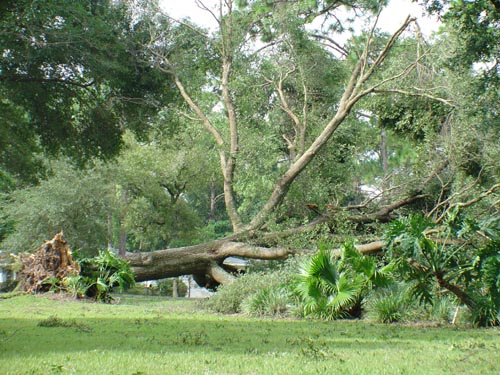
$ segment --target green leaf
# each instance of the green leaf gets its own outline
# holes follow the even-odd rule
[[[359,297],[363,287],[363,277],[355,277],[353,278],[343,273],[338,280],[337,284],[336,293],[330,296],[328,300],[328,305],[333,308],[335,312],[340,312],[347,309],[354,304]]]

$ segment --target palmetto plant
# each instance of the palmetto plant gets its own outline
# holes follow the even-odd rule
[[[320,244],[318,253],[303,262],[295,281],[294,289],[301,302],[303,316],[310,316],[328,320],[332,319],[352,317],[361,317],[364,298],[374,286],[386,286],[392,282],[389,267],[379,268],[376,259],[360,254],[352,243],[346,243],[339,256],[325,246]]]
[[[392,323],[401,321],[405,318],[408,302],[408,300],[405,287],[401,285],[395,284],[388,288],[384,288],[379,292],[374,297],[370,298],[370,312],[377,322],[378,321],[384,323]]]
[[[260,316],[281,316],[287,313],[291,300],[290,291],[284,287],[273,288],[265,288],[246,298],[242,303],[242,310],[249,315]]]

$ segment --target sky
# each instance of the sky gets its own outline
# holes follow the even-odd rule
[[[385,31],[390,32],[397,30],[404,20],[409,14],[417,18],[419,24],[424,34],[430,36],[431,32],[437,30],[438,26],[437,20],[424,17],[422,9],[419,5],[414,3],[410,0],[390,0],[389,6],[381,15],[379,22],[380,27]],[[197,6],[195,0],[161,0],[160,2],[163,9],[173,18],[180,19],[188,17],[196,23],[215,28],[215,23],[212,17],[208,12],[201,9]],[[203,0],[203,4],[212,9],[218,4],[219,0]]]

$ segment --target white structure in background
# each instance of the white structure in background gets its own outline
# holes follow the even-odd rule
[[[16,276],[16,272],[12,270],[12,258],[6,253],[2,250],[0,250],[0,290],[4,287],[4,283],[6,283],[12,280],[15,280]]]
[[[207,298],[214,293],[205,288],[198,286],[193,280],[191,275],[186,275],[178,278],[189,288],[185,297],[186,298]],[[152,287],[157,288],[158,280],[152,280],[148,281],[144,281],[140,283],[147,288],[148,286]],[[149,290],[145,292],[149,295]],[[171,295],[166,296],[171,298]],[[157,295],[157,292],[154,293]]]
[[[185,276],[181,277],[182,281],[189,287],[186,297],[193,298],[206,298],[210,297],[213,293],[205,288],[200,287],[193,281],[191,276]]]
[[[382,195],[383,191],[379,186],[373,185],[362,185],[359,187],[361,191],[366,197],[370,199],[374,198],[379,197]]]

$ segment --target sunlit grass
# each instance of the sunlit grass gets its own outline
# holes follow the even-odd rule
[[[313,321],[257,319],[240,316],[225,316],[208,313],[199,302],[159,298],[125,297],[116,305],[51,300],[32,296],[23,296],[0,301],[0,374],[335,374],[498,374],[500,359],[500,331],[496,329],[468,329],[424,327],[420,328],[352,321],[317,322]],[[55,322],[54,326],[42,326],[51,319]]]

